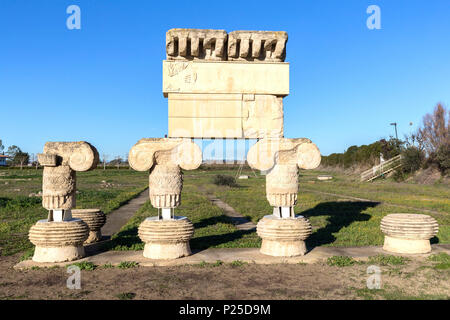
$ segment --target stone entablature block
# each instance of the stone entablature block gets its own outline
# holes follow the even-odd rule
[[[166,36],[166,56],[167,60],[195,60],[218,61],[231,61],[238,60],[268,62],[283,62],[286,55],[286,45],[288,38],[287,32],[281,31],[235,31],[228,33],[224,30],[173,28],[167,31]]]
[[[166,50],[167,60],[192,60],[197,59],[225,61],[226,59],[226,50],[227,34],[225,30],[199,29],[190,29],[174,28],[166,32]]]
[[[279,62],[283,62],[286,55],[286,45],[288,38],[287,32],[282,31],[233,31],[228,34],[228,61],[239,60],[256,61]]]
[[[289,63],[257,63],[239,61],[231,62],[178,61],[173,61],[165,60],[163,63],[163,92],[166,97],[168,93],[203,93],[248,94],[269,94],[283,97],[289,94]]]
[[[168,128],[169,137],[196,138],[262,138],[266,137],[281,138],[283,134],[283,109],[282,98],[272,95],[238,94],[183,94],[169,93],[168,98],[169,111]]]

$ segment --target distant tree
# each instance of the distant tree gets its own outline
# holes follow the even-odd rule
[[[115,160],[117,168],[118,169],[120,169],[120,165],[122,161],[122,158],[119,156],[117,156]]]
[[[22,151],[18,146],[14,145],[8,147],[8,149],[6,153],[10,158],[9,163],[12,165],[20,165],[21,169],[23,168],[23,165],[28,163],[30,158],[28,153]]]
[[[29,154],[24,152],[19,152],[17,153],[16,153],[12,161],[13,165],[20,165],[20,168],[23,169],[23,165],[26,164],[28,164],[29,160]]]
[[[440,147],[446,144],[450,144],[450,110],[447,110],[443,105],[439,103],[435,108],[432,114],[426,114],[423,119],[422,127],[419,128],[415,135],[421,139],[425,150],[429,156],[434,154],[438,151]]]
[[[1,139],[0,140],[0,153],[3,154],[4,148],[4,146]]]
[[[403,172],[408,173],[412,173],[420,169],[425,159],[425,155],[423,150],[421,150],[414,146],[408,146],[402,153],[402,168]]]
[[[9,157],[10,158],[10,162],[14,162],[13,161],[17,153],[22,152],[22,151],[18,146],[14,145],[10,146],[9,146],[6,153]]]

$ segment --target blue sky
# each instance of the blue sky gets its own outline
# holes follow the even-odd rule
[[[271,1],[186,1],[66,0],[1,0],[0,6],[0,138],[6,146],[14,144],[31,153],[41,152],[45,141],[89,141],[103,154],[124,156],[133,144],[143,137],[163,137],[167,132],[167,103],[162,94],[162,61],[165,57],[165,31],[176,27],[236,30],[285,30],[289,36],[286,61],[290,63],[290,95],[284,99],[285,137],[308,137],[316,143],[324,155],[343,151],[351,145],[367,144],[394,134],[391,122],[398,122],[399,138],[417,126],[425,113],[431,112],[437,101],[450,107],[450,0],[416,1],[345,0]],[[81,30],[68,30],[66,26],[66,8],[73,3],[81,8]],[[366,8],[373,3],[381,8],[381,30],[368,30]]]

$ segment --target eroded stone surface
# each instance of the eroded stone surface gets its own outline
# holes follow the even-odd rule
[[[86,244],[93,243],[98,241],[102,239],[101,229],[106,222],[106,215],[99,209],[72,209],[71,212],[73,218],[77,218],[82,220],[88,225],[89,229],[89,235],[85,242]]]
[[[130,150],[128,158],[130,166],[135,170],[140,171],[146,171],[151,169],[154,164],[158,164],[177,165],[186,170],[193,170],[199,167],[202,161],[202,155],[201,150],[198,145],[193,142],[189,139],[159,138],[145,138],[138,141]]]
[[[437,234],[439,226],[436,220],[430,216],[421,214],[416,214],[399,213],[395,214],[390,214],[384,217],[381,222],[381,229],[385,236],[385,240],[383,249],[390,252],[401,253],[426,253],[431,251],[430,241],[429,240]]]
[[[262,239],[261,253],[273,256],[283,256],[287,257],[291,256],[304,255],[306,252],[306,246],[304,241],[310,236],[312,228],[309,220],[301,216],[298,216],[294,218],[284,219],[277,218],[272,215],[266,216],[258,222],[257,229],[257,233]]]
[[[191,60],[196,59],[213,60],[226,61],[226,48],[227,34],[225,30],[201,29],[192,29],[174,28],[166,32],[166,52],[168,60]]]
[[[250,166],[255,169],[264,171],[269,170],[274,167],[275,164],[282,164],[291,165],[295,164],[302,169],[313,169],[319,166],[321,158],[320,152],[316,145],[306,138],[299,138],[293,139],[283,138],[277,139],[267,138],[259,141],[254,145],[250,149],[247,156],[247,160]]]
[[[283,137],[283,109],[282,98],[274,95],[252,94],[188,94],[168,93],[169,113],[169,137],[202,138],[250,138]]]
[[[234,31],[229,33],[228,38],[228,60],[264,61],[279,62],[284,61],[286,54],[286,45],[288,38],[287,32],[281,31]]]
[[[194,228],[191,222],[185,217],[175,217],[175,219],[169,220],[160,220],[156,217],[151,217],[143,221],[139,227],[138,234],[141,240],[145,243],[143,256],[152,259],[174,259],[190,255],[191,253],[189,242],[194,232]]]
[[[44,147],[44,154],[38,154],[38,161],[44,167],[43,176],[43,192],[42,201],[43,207],[49,210],[67,210],[75,206],[76,178],[76,171],[86,171],[91,170],[97,166],[99,160],[99,156],[96,148],[86,142],[47,142]]]
[[[165,60],[163,63],[163,92],[166,97],[168,93],[234,94],[267,94],[279,96],[285,96],[289,94],[289,63],[266,63],[230,62],[212,62],[188,61],[175,61]]]
[[[269,172],[266,176],[266,196],[271,206],[276,207],[292,207],[297,203],[298,185],[298,169],[296,164],[276,164]]]
[[[183,179],[179,165],[155,165],[149,177],[149,188],[150,200],[153,207],[158,208],[174,208],[180,205]]]
[[[70,261],[82,258],[84,255],[83,242],[88,238],[89,232],[89,228],[86,223],[79,219],[71,219],[73,220],[58,222],[49,222],[46,220],[41,220],[31,227],[29,233],[29,240],[36,246],[33,260],[39,262],[59,262]]]

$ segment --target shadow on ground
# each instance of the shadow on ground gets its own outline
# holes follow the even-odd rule
[[[318,216],[328,216],[326,226],[317,230],[308,238],[307,243],[311,250],[314,247],[333,243],[337,239],[332,233],[336,233],[343,228],[348,226],[355,221],[368,221],[371,216],[362,212],[368,208],[375,207],[381,203],[378,202],[339,201],[337,202],[327,202],[321,203],[311,209],[299,213],[307,218]]]

